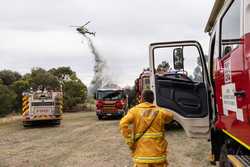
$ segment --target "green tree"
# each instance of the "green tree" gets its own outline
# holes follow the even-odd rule
[[[52,74],[41,68],[34,68],[31,70],[31,74],[26,76],[30,83],[30,86],[35,90],[42,86],[43,87],[49,89],[58,89],[60,88],[60,84],[57,78]]]
[[[10,70],[4,70],[0,71],[0,79],[2,80],[3,84],[8,86],[12,84],[14,82],[20,79],[21,79],[22,76],[17,72],[14,72]]]
[[[78,104],[82,104],[86,101],[87,95],[87,87],[83,84],[79,78],[77,78],[76,73],[69,67],[60,67],[58,68],[53,68],[48,71],[48,72],[52,74],[62,83],[64,94],[64,107],[66,110],[70,110],[75,106]]]
[[[0,103],[1,101],[0,106],[0,117],[7,115],[7,114],[12,112],[14,105],[16,97],[17,96],[14,91],[10,90],[7,86],[3,85],[0,85]]]
[[[70,67],[58,67],[60,68],[55,69],[57,68],[53,68],[49,70],[50,73],[57,77],[60,81],[72,79],[70,80],[77,80],[76,73],[73,71],[72,71]]]
[[[64,92],[64,105],[65,109],[71,109],[78,104],[82,104],[86,101],[87,95],[87,87],[82,83],[80,79],[77,78],[76,73],[72,71],[70,67],[60,67],[58,68],[54,68],[48,71],[44,69],[40,68],[33,68],[30,73],[26,74],[22,77],[19,73],[7,70],[0,71],[0,116],[3,116],[13,111],[21,111],[22,105],[22,93],[29,90],[32,87],[34,91],[39,88],[44,88],[48,89],[57,90],[60,88],[60,83],[62,84]]]
[[[82,82],[78,80],[79,81],[65,81],[63,85],[64,95],[64,107],[66,110],[70,110],[75,106],[78,104],[82,103],[82,105],[85,101],[87,97],[87,88]]]
[[[26,81],[30,84],[32,79],[31,76],[31,74],[29,73],[27,73],[22,76],[22,80]]]
[[[30,86],[28,81],[26,80],[19,80],[15,82],[11,85],[11,88],[17,95],[15,102],[14,109],[15,111],[20,112],[22,107],[22,93],[29,90]]]

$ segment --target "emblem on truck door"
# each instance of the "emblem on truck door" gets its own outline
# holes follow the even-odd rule
[[[222,95],[223,107],[223,111],[224,115],[228,116],[228,111],[231,111],[236,112],[236,116],[237,120],[244,121],[243,114],[243,113],[242,109],[238,108],[237,107],[237,103],[236,96],[234,94],[236,89],[235,87],[235,83],[229,83],[231,84],[222,85]]]

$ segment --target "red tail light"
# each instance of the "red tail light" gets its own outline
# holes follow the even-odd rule
[[[124,104],[122,100],[118,100],[120,101],[116,101],[116,108],[121,109],[123,109]]]
[[[103,102],[101,101],[97,101],[96,104],[97,109],[99,109],[103,108]]]

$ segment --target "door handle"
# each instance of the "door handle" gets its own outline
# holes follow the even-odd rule
[[[239,91],[234,92],[234,96],[240,97],[244,97],[246,94],[247,93],[243,90]]]

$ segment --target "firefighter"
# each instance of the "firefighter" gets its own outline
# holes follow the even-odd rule
[[[120,122],[120,126],[121,132],[127,144],[131,150],[134,163],[134,167],[166,167],[168,164],[166,154],[167,156],[167,142],[165,139],[165,132],[164,125],[170,122],[173,118],[173,114],[170,112],[158,107],[153,104],[154,98],[154,93],[150,90],[145,90],[142,95],[142,103],[130,109],[126,116],[122,118]]]

